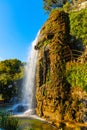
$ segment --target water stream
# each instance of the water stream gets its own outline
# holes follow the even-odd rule
[[[29,105],[29,108],[27,109],[31,109],[35,108],[35,79],[36,65],[37,59],[38,51],[34,49],[34,48],[38,41],[39,37],[39,31],[35,39],[32,43],[31,52],[30,52],[28,57],[28,61],[25,67],[25,76],[24,83],[23,87],[24,85],[23,92],[23,97],[22,95],[23,99],[23,103],[25,103]]]

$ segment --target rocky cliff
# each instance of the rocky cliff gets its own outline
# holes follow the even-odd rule
[[[66,77],[66,66],[67,62],[71,61],[72,59],[70,47],[69,45],[70,41],[70,32],[69,19],[68,14],[62,11],[54,10],[50,15],[50,16],[43,26],[40,32],[40,37],[38,42],[35,48],[39,50],[37,66],[36,77],[36,97],[37,105],[36,112],[39,116],[51,121],[55,123],[56,125],[58,121],[65,120],[71,120],[75,119],[79,120],[79,119],[78,115],[76,118],[76,111],[78,111],[81,109],[80,108],[76,106],[77,101],[79,101],[79,99],[73,99],[73,91],[75,91],[71,89],[71,85],[67,82]],[[65,54],[66,56],[67,58],[65,58]],[[75,100],[74,102],[72,101]]]

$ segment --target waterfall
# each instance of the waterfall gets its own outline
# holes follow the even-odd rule
[[[36,66],[38,54],[38,51],[34,49],[36,44],[37,44],[40,36],[39,33],[40,35],[40,30],[37,34],[36,38],[35,39],[32,43],[32,44],[31,50],[28,56],[28,61],[26,65],[25,66],[25,73],[23,85],[22,94],[22,98],[21,102],[16,103],[12,106],[10,107],[12,108],[7,109],[7,112],[11,112],[11,114],[15,114],[15,116],[29,116],[33,114],[35,114],[36,101],[35,98],[35,89],[36,91],[35,86],[35,80]]]
[[[34,48],[38,41],[39,37],[39,32],[41,31],[39,31],[35,39],[32,43],[31,52],[30,52],[28,57],[28,61],[25,67],[25,76],[23,86],[24,86],[23,91],[23,97],[22,95],[23,99],[23,103],[30,105],[28,106],[28,110],[31,110],[35,108],[35,80],[36,66],[37,59],[38,51],[34,49]]]
[[[16,115],[17,116],[29,116],[33,114],[35,114],[36,101],[35,100],[35,81],[36,65],[37,61],[38,51],[34,49],[36,44],[37,44],[37,43],[39,39],[40,30],[37,34],[36,38],[35,39],[32,43],[31,51],[30,52],[28,56],[28,61],[26,65],[25,66],[25,74],[23,84],[22,94],[22,98],[21,102],[18,103],[13,105],[12,107],[7,110],[7,111],[12,113]]]

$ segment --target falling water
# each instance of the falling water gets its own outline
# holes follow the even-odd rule
[[[22,100],[20,103],[14,104],[9,110],[8,108],[9,113],[10,111],[17,116],[29,116],[33,114],[35,114],[36,101],[35,100],[35,81],[36,65],[38,53],[38,51],[34,49],[36,44],[38,43],[40,31],[39,31],[35,39],[32,43],[31,52],[29,53],[27,65],[26,63],[25,68],[25,73],[23,85],[22,94]]]
[[[37,59],[38,51],[34,49],[34,48],[38,41],[39,37],[39,32],[41,31],[39,31],[35,39],[32,43],[31,52],[29,54],[28,58],[28,62],[25,67],[25,77],[24,82],[23,97],[23,102],[27,104],[29,104],[28,110],[34,109],[35,107],[35,79],[36,65]]]

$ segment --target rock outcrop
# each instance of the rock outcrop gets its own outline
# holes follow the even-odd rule
[[[67,83],[66,78],[66,63],[71,60],[72,60],[71,53],[69,45],[70,39],[70,32],[69,19],[68,14],[62,11],[61,11],[56,10],[51,13],[49,18],[43,26],[40,32],[40,37],[38,42],[35,48],[39,50],[37,66],[36,75],[36,97],[37,105],[36,112],[39,116],[51,121],[55,123],[55,124],[60,121],[66,119],[68,120],[69,119],[71,120],[75,118],[75,112],[73,108],[71,108],[73,98],[71,97],[72,91],[69,83]]]

